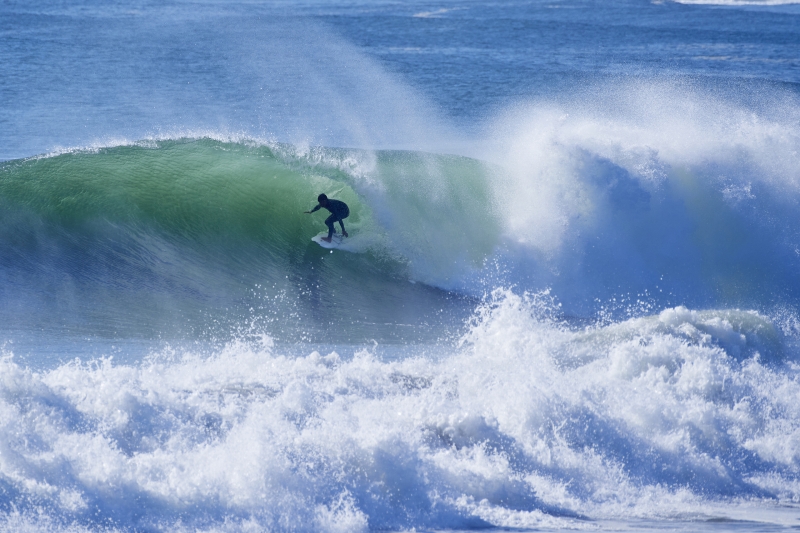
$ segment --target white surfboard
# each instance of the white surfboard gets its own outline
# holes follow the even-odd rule
[[[321,240],[328,235],[324,233],[312,237],[312,241],[317,243],[322,247],[328,249],[334,249],[339,247],[342,243],[344,237],[340,234],[334,234],[330,243],[326,241]]]

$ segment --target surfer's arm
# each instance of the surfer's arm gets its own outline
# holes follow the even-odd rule
[[[310,211],[307,211],[304,213],[309,214],[310,214],[320,209],[321,207],[321,205],[318,205]]]

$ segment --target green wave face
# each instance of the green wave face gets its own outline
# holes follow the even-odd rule
[[[221,236],[271,242],[270,247],[279,247],[312,231],[313,221],[300,215],[315,202],[317,189],[334,189],[334,181],[319,175],[309,175],[293,171],[277,159],[268,147],[249,148],[241,145],[202,140],[191,142],[162,142],[152,147],[126,146],[104,149],[97,152],[75,152],[52,157],[7,164],[4,169],[0,192],[6,205],[28,208],[46,220],[72,228],[100,220],[137,227],[145,226],[170,237],[203,240]],[[348,188],[341,197],[353,205],[352,222],[359,221],[363,211],[354,193]]]
[[[202,139],[152,142],[8,162],[0,166],[0,274],[11,320],[29,324],[32,312],[55,308],[58,320],[79,324],[109,322],[108,328],[147,326],[152,332],[174,323],[195,325],[219,320],[215,308],[224,307],[232,325],[253,312],[272,319],[285,336],[314,340],[333,324],[343,323],[344,341],[376,337],[374,323],[387,325],[376,336],[392,337],[400,325],[422,328],[451,296],[433,287],[455,288],[464,269],[478,268],[492,250],[501,229],[491,214],[492,201],[486,183],[486,169],[478,162],[463,158],[404,152],[371,152],[320,148],[304,151],[285,145],[262,146]],[[309,240],[324,230],[325,209],[308,216],[319,192],[348,203],[351,214],[344,222],[351,235],[342,249],[331,254]],[[389,297],[396,305],[384,305]]]

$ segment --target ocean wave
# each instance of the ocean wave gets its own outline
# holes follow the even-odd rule
[[[287,144],[233,137],[146,140],[3,163],[0,169],[0,270],[6,292],[24,288],[23,300],[57,285],[69,287],[69,301],[89,301],[82,291],[102,289],[114,299],[143,288],[177,303],[193,298],[249,316],[254,289],[272,301],[280,296],[304,313],[340,323],[385,322],[409,323],[408,316],[374,320],[387,312],[378,295],[387,293],[412,315],[420,308],[403,294],[424,294],[421,314],[430,317],[447,307],[445,293],[475,299],[502,285],[530,291],[551,288],[567,315],[589,318],[609,312],[620,318],[676,305],[704,308],[754,308],[768,313],[780,307],[797,308],[800,292],[795,273],[800,264],[798,157],[800,142],[795,125],[800,109],[795,97],[772,90],[754,99],[707,92],[681,80],[619,84],[570,101],[525,103],[496,118],[487,141],[468,150],[474,157],[399,150],[362,150]],[[322,191],[351,205],[346,244],[332,256],[309,241],[324,228],[321,215],[304,215]],[[354,301],[342,322],[319,308],[343,299]],[[331,291],[309,307],[305,304],[320,288]]]
[[[362,341],[377,335],[352,324],[427,324],[451,296],[408,281],[423,281],[435,286],[455,285],[462,269],[478,269],[492,252],[500,226],[492,217],[484,163],[462,157],[393,151],[375,152],[203,138],[199,139],[148,140],[67,151],[43,157],[5,162],[0,169],[0,271],[7,323],[28,326],[39,321],[96,325],[100,329],[118,329],[114,322],[146,323],[149,330],[200,321],[207,324],[221,320],[229,328],[261,309],[283,325],[277,327],[293,338],[330,338],[326,323],[348,324],[338,329]],[[305,215],[321,192],[350,204],[349,237],[335,253],[320,248],[310,239],[325,229],[322,214]],[[473,213],[467,221],[459,220],[460,209]],[[222,318],[209,309],[227,308]],[[385,307],[383,297],[398,304]]]

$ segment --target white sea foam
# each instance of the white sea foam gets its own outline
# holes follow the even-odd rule
[[[800,462],[800,366],[788,338],[765,316],[749,311],[695,311],[680,307],[606,326],[575,330],[553,319],[552,299],[545,294],[522,296],[498,290],[479,310],[456,355],[383,362],[368,350],[291,358],[280,355],[267,336],[232,343],[209,358],[190,353],[160,353],[135,366],[114,365],[113,361],[73,362],[41,373],[20,367],[9,354],[0,361],[0,484],[4,493],[2,529],[82,531],[86,530],[259,531],[362,531],[368,529],[507,527],[593,528],[595,519],[737,517],[743,503],[757,510],[774,502],[797,503]]]
[[[437,10],[431,11],[425,11],[416,13],[412,16],[416,18],[435,18],[440,17],[450,12],[464,9],[466,8],[460,8],[442,8]]]

